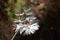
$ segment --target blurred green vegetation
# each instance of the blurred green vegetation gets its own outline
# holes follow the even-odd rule
[[[25,1],[23,0],[7,0],[7,3],[11,5],[9,5],[4,9],[8,12],[8,16],[10,17],[8,17],[10,21],[14,21],[13,20],[16,12],[17,13],[21,11],[23,6],[25,5]],[[15,3],[15,1],[16,1],[16,2]]]

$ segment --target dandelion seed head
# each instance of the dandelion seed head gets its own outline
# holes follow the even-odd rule
[[[40,26],[38,24],[39,22],[35,19],[37,19],[32,11],[27,13],[26,12],[27,17],[22,17],[26,19],[21,20],[17,20],[13,22],[19,22],[19,25],[18,23],[15,31],[19,31],[21,36],[21,34],[25,35],[29,35],[33,34],[38,30]],[[21,14],[19,15],[21,15],[25,14],[23,13]],[[27,12],[26,9],[25,11]],[[30,9],[29,8],[29,10],[30,10]]]

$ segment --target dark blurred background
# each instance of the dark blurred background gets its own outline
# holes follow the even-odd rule
[[[14,27],[12,26],[12,21],[14,17],[14,13],[18,13],[21,10],[22,5],[26,6],[26,7],[31,7],[36,16],[40,20],[39,26],[40,25],[40,29],[38,31],[36,31],[36,33],[34,35],[22,36],[22,35],[20,35],[19,33],[16,35],[16,37],[14,38],[14,40],[60,40],[60,0],[23,0],[24,2],[21,3],[27,2],[25,4],[19,4],[19,0],[0,0],[0,40],[11,40],[12,35],[14,32],[12,29]],[[35,2],[37,2],[36,4]],[[15,5],[16,3],[17,5]],[[20,0],[21,1],[21,0]],[[19,4],[19,5],[18,4]],[[10,12],[11,12],[11,13]],[[10,13],[10,14],[9,13]],[[9,15],[8,15],[9,14]]]

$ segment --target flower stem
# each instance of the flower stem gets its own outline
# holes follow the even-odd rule
[[[15,32],[15,33],[11,39],[12,40],[13,40],[18,32],[19,31]]]

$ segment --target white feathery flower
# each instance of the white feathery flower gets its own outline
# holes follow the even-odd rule
[[[31,18],[30,17],[27,17],[25,20],[25,21],[23,21],[22,23],[21,22],[19,24],[16,25],[17,27],[16,27],[16,31],[15,32],[19,31],[20,32],[20,34],[23,34],[23,35],[30,35],[30,34],[34,34],[36,30],[38,30],[39,28],[38,22],[37,23],[35,19],[36,19],[35,17],[31,17]],[[27,24],[25,24],[26,22]],[[27,21],[27,22],[26,21]],[[28,22],[28,23],[27,22]]]
[[[15,33],[11,40],[13,40],[17,33],[20,32],[20,34],[26,35],[30,35],[35,33],[39,28],[40,26],[38,24],[39,22],[35,19],[38,19],[34,16],[33,12],[28,13],[26,15],[28,16],[23,18],[26,18],[22,20],[20,19],[21,20],[16,20],[13,22],[17,23],[17,22],[19,23],[14,25],[16,25],[16,27]],[[19,15],[21,15],[25,14],[23,13],[21,14]]]
[[[39,26],[37,21],[36,23],[30,24],[20,24],[22,23],[18,24],[17,23],[17,27],[15,32],[19,31],[21,35],[23,32],[23,35],[27,35],[34,34],[35,31],[39,29]]]
[[[34,34],[35,31],[39,29],[39,27],[38,23],[35,23],[31,25],[21,25],[23,24],[17,25],[16,31],[15,32],[19,31],[21,35],[23,32],[23,35],[27,35]]]
[[[16,28],[15,32],[19,31],[20,33],[21,34],[26,35],[30,35],[35,33],[39,28],[38,22],[34,19],[36,19],[36,17],[27,17],[27,18],[18,24],[16,24]]]
[[[39,28],[39,27],[38,23],[34,23],[30,25],[22,24],[17,24],[17,25],[14,36],[13,36],[11,40],[13,40],[16,35],[18,32],[19,30],[20,34],[26,35],[30,35],[35,33]]]

